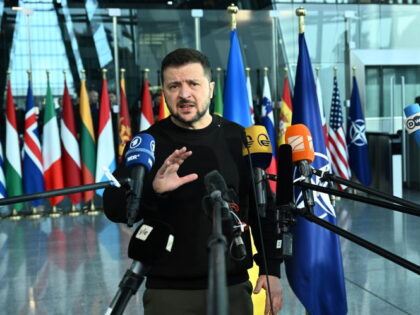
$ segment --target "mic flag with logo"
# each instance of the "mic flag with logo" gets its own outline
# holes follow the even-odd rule
[[[372,179],[371,174],[368,145],[366,134],[366,127],[362,109],[358,87],[356,77],[353,75],[353,86],[351,98],[350,108],[348,116],[347,131],[347,143],[349,158],[349,165],[354,174],[361,183],[366,186],[370,186]]]
[[[340,245],[337,235],[322,227],[308,221],[302,217],[298,217],[297,222],[291,229],[293,236],[293,257],[285,261],[287,277],[294,292],[310,315],[347,314],[346,294]],[[307,49],[303,32],[299,36],[299,52],[296,75],[293,104],[293,115],[292,124],[305,124],[311,132],[315,154],[313,165],[316,169],[329,171],[325,140],[322,129],[319,108],[310,58]],[[336,215],[328,195],[314,192],[315,205],[313,209],[315,215],[331,223],[336,224]],[[295,187],[295,201],[298,208],[302,208],[304,204],[301,189]],[[312,176],[311,184],[326,186],[327,182],[321,183],[318,177]]]

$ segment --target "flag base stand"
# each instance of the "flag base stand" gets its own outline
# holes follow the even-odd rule
[[[101,211],[97,210],[96,209],[94,204],[92,201],[90,209],[87,212],[88,215],[97,215],[101,213]]]
[[[58,207],[54,206],[52,208],[52,214],[51,212],[50,217],[56,218],[61,216],[61,212],[60,214],[57,210],[57,208]]]
[[[11,220],[18,220],[22,219],[22,216],[18,214],[17,210],[15,209],[13,209],[12,214],[10,217]]]
[[[75,205],[73,203],[71,210],[68,214],[70,216],[79,216],[81,213],[81,211],[78,211]]]
[[[42,216],[38,211],[36,207],[33,207],[32,209],[32,213],[29,215],[28,216],[29,218],[36,219],[40,218]]]

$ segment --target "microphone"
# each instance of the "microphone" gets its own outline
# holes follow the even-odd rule
[[[154,156],[155,144],[155,139],[149,134],[143,133],[137,135],[130,141],[128,150],[125,155],[125,163],[126,167],[131,169],[130,178],[131,180],[130,185],[131,189],[128,195],[127,206],[127,224],[130,228],[137,219],[138,219],[139,215],[140,200],[142,191],[145,174],[152,168],[155,160]]]
[[[416,103],[415,103],[404,108],[404,111],[407,118],[405,119],[406,128],[409,134],[413,134],[414,138],[415,138],[418,145],[420,146],[420,105]]]
[[[278,149],[277,161],[278,169],[277,179],[276,200],[276,224],[277,222],[276,230],[276,249],[275,258],[282,258],[291,257],[293,252],[293,236],[289,231],[288,226],[294,222],[294,221],[291,211],[294,207],[293,202],[293,172],[292,147],[288,144],[281,144]]]
[[[108,315],[122,314],[132,295],[136,294],[144,279],[148,272],[154,264],[158,263],[165,259],[170,253],[172,249],[174,238],[172,228],[167,224],[161,221],[145,219],[139,226],[134,233],[131,238],[128,249],[128,256],[133,259],[131,267],[127,270],[119,284],[119,288],[110,305],[105,314]]]
[[[217,170],[214,170],[205,175],[204,180],[205,185],[211,201],[213,205],[217,204],[221,207],[222,211],[221,217],[222,221],[227,221],[230,227],[228,231],[228,235],[233,235],[233,239],[232,241],[235,246],[236,250],[232,257],[237,260],[243,260],[246,256],[246,250],[245,245],[241,237],[241,233],[244,225],[240,221],[236,214],[230,210],[230,207],[228,203],[223,197],[229,195],[229,191],[227,187],[226,183],[223,177]],[[205,197],[203,205],[207,203],[206,199]],[[236,225],[234,219],[236,219]]]
[[[313,161],[315,157],[311,133],[305,125],[301,124],[290,125],[286,130],[285,137],[287,144],[291,145],[292,151],[292,160],[297,166],[300,175],[305,178],[305,182],[310,183],[310,179],[312,176],[312,169],[310,165]],[[309,190],[302,188],[305,204],[306,206],[313,207],[314,205],[314,200],[312,194]]]
[[[167,258],[172,249],[173,243],[174,242],[173,229],[166,223],[162,221],[148,219],[144,219],[143,221],[132,235],[128,248],[128,257],[132,259],[140,262],[146,266],[149,266],[160,262]]]
[[[272,148],[269,136],[265,127],[260,125],[256,125],[245,128],[245,138],[243,142],[243,150],[242,148],[243,157],[248,159],[251,167],[254,173],[255,183],[256,197],[259,215],[264,218],[266,217],[267,200],[266,181],[265,183],[266,177],[265,169],[270,165],[272,157]]]

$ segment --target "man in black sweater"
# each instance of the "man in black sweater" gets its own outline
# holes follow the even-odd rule
[[[252,267],[253,258],[259,266],[260,272],[254,292],[270,288],[273,309],[276,314],[281,309],[283,300],[280,282],[280,261],[274,257],[275,239],[275,222],[269,219],[269,213],[262,221],[260,233],[252,190],[249,168],[242,156],[243,127],[209,112],[210,101],[213,95],[214,84],[211,80],[211,71],[210,64],[206,56],[194,49],[177,49],[166,56],[162,62],[161,70],[164,94],[171,116],[150,127],[146,132],[152,135],[156,141],[154,166],[145,180],[141,203],[141,217],[157,219],[168,223],[174,230],[174,241],[172,251],[168,259],[153,266],[147,276],[146,289],[143,298],[145,315],[184,314],[206,314],[206,304],[208,281],[208,252],[207,243],[212,230],[211,218],[204,212],[202,200],[207,193],[204,181],[205,175],[214,170],[218,170],[225,180],[228,187],[235,191],[237,196],[235,202],[239,208],[236,213],[240,220],[250,226],[258,253],[253,256],[249,229],[242,234],[247,253],[244,259],[239,260],[227,254],[226,264],[229,308],[229,314],[247,315],[253,313],[251,296],[252,290],[247,270]],[[107,216],[116,222],[125,222],[125,201],[115,196],[108,197],[107,201],[113,204],[106,207],[120,210],[113,213],[108,212]],[[262,242],[267,256],[267,270],[265,270],[261,253]],[[265,314],[269,314],[270,302],[267,294]],[[127,170],[121,169],[119,175],[128,174]]]

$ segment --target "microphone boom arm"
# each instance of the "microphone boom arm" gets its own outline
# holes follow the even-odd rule
[[[395,204],[380,200],[357,195],[338,190],[320,186],[308,183],[301,181],[299,181],[294,183],[294,184],[303,188],[310,189],[321,192],[338,196],[349,199],[374,205],[408,214],[416,216],[420,216],[420,212],[414,209],[408,207]]]
[[[321,226],[351,241],[391,261],[417,274],[420,274],[420,266],[413,263],[368,241],[353,234],[337,226],[317,217],[305,208],[301,209],[296,209],[297,214],[316,224]]]
[[[312,173],[320,177],[321,181],[332,181],[355,189],[390,201],[405,206],[413,208],[420,210],[420,206],[414,203],[401,198],[396,197],[379,191],[375,189],[359,184],[349,180],[344,179],[340,177],[330,173],[324,172],[320,170],[312,168]]]

